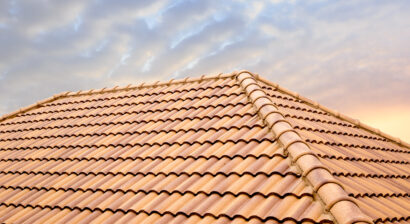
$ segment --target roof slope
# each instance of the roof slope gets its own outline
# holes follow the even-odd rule
[[[370,133],[359,123],[354,124],[336,117],[334,113],[308,100],[303,101],[296,95],[248,72],[144,85],[61,94],[0,118],[0,222],[12,223],[21,222],[115,222],[175,223],[244,222],[337,222],[341,223],[381,221],[388,222],[409,221],[409,147],[382,133]]]
[[[410,220],[410,200],[409,196],[410,188],[410,148],[408,144],[400,140],[339,113],[322,106],[310,100],[300,96],[264,79],[257,77],[257,82],[275,104],[289,123],[302,139],[317,156],[322,163],[341,185],[351,198],[355,198],[355,202],[364,213],[372,218],[376,222],[390,222],[401,221],[405,222]]]

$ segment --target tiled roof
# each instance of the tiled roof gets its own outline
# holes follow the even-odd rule
[[[249,72],[222,75],[135,86],[60,94],[0,118],[0,223],[73,222],[196,223],[230,222],[235,223],[276,223],[281,222],[336,223],[404,223],[410,221],[410,161],[408,144],[313,102]]]

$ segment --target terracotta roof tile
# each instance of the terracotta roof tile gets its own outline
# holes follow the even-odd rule
[[[409,148],[407,144],[322,106],[248,72],[243,72],[210,77],[204,76],[195,79],[173,80],[169,82],[60,94],[0,118],[0,222],[11,223],[57,222],[92,223],[132,222],[139,223],[284,223],[306,222],[311,223],[336,222],[340,223],[367,222],[403,223],[409,221]]]

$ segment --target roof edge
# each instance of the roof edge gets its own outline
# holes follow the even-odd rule
[[[42,104],[48,103],[65,96],[70,92],[61,92],[63,93],[56,94],[51,97],[38,101],[35,103],[25,107],[21,108],[20,109],[10,113],[5,114],[0,117],[0,122],[4,121],[4,120],[12,118],[21,113],[24,113],[31,110],[41,107]]]
[[[177,79],[179,80],[172,79],[168,81],[164,82],[157,81],[157,82],[149,84],[147,84],[144,82],[140,84],[136,85],[134,85],[130,84],[124,87],[114,86],[116,87],[110,88],[105,87],[101,89],[93,89],[85,91],[79,90],[81,91],[73,92],[68,92],[67,96],[71,96],[86,95],[94,93],[103,93],[120,91],[127,90],[145,88],[149,88],[174,84],[182,84],[196,82],[201,82],[206,80],[230,78],[234,76],[234,74],[233,73],[229,74],[225,74],[221,73],[217,75],[203,75],[199,77],[193,78],[188,77],[183,79]]]
[[[76,96],[93,94],[98,93],[104,93],[135,89],[155,87],[174,84],[181,84],[195,82],[201,82],[206,80],[230,78],[234,77],[235,73],[227,74],[221,73],[217,75],[212,75],[208,76],[204,75],[196,78],[192,78],[188,77],[183,79],[176,80],[172,78],[170,81],[164,82],[157,81],[157,82],[150,84],[145,84],[145,82],[141,83],[142,84],[134,85],[130,84],[126,86],[122,87],[117,86],[110,88],[105,87],[100,89],[93,89],[85,91],[70,92],[70,91],[59,93],[61,94],[56,94],[51,97],[39,101],[26,107],[24,107],[16,111],[9,113],[0,116],[0,122],[4,121],[4,120],[12,118],[19,114],[41,107],[42,104],[48,103],[60,98],[68,96]]]
[[[255,75],[256,79],[268,85],[270,85],[281,91],[298,99],[314,107],[315,108],[320,109],[342,120],[357,126],[365,130],[383,137],[388,139],[392,141],[397,144],[398,144],[407,148],[410,148],[410,144],[400,139],[401,138],[394,137],[388,134],[361,122],[357,119],[352,118],[322,105],[317,102],[302,96],[301,96],[297,93],[289,90],[275,83],[263,78],[258,75]]]
[[[262,89],[257,82],[260,78],[256,75],[247,71],[242,71],[236,74],[236,78],[239,84],[261,117],[263,122],[274,135],[276,139],[282,143],[284,147],[284,151],[294,164],[302,170],[302,175],[307,184],[312,186],[314,191],[319,197],[328,212],[332,215],[338,223],[373,223],[371,218],[363,213],[353,198],[349,196],[345,191],[342,184],[337,180],[333,176],[328,168],[322,164],[316,154],[311,150],[309,146],[299,135],[285,118],[267,95]]]

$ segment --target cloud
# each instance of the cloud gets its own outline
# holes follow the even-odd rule
[[[0,2],[0,114],[12,111],[59,92],[96,88],[146,81],[163,80],[246,69],[256,72],[273,81],[342,112],[349,112],[363,117],[363,107],[373,108],[390,106],[398,108],[402,105],[410,105],[410,42],[410,5],[403,1],[266,1],[251,2],[247,1],[206,1],[190,0],[168,1],[69,1],[49,1],[23,2],[10,0]]]

